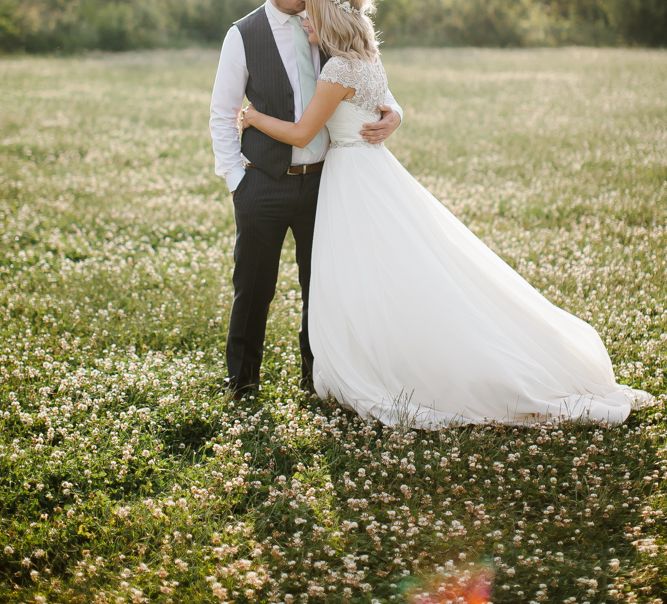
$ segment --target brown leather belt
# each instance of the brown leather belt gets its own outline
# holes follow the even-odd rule
[[[288,175],[302,175],[314,173],[322,171],[324,165],[324,161],[319,162],[311,164],[295,165],[290,166],[286,173]],[[257,166],[251,163],[249,163],[244,167],[249,168],[257,168]]]

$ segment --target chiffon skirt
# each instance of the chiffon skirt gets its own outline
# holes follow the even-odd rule
[[[333,396],[340,404],[367,419],[376,419],[387,425],[405,424],[415,428],[436,429],[446,424],[499,422],[517,424],[566,419],[619,423],[627,419],[633,404],[650,399],[648,394],[616,383],[610,358],[599,335],[591,325],[551,303],[479,239],[415,179],[385,147],[354,146],[330,149],[322,176],[315,228],[309,310],[309,334],[315,359],[314,374],[316,393],[323,398]]]

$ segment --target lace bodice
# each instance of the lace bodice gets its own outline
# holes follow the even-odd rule
[[[320,75],[321,80],[342,85],[346,87],[355,89],[355,96],[342,102],[330,120],[327,124],[331,137],[332,147],[351,146],[376,146],[365,143],[359,134],[360,127],[365,122],[372,121],[380,117],[379,106],[385,103],[388,86],[387,77],[383,66],[379,58],[374,62],[357,59],[349,59],[341,57],[331,57],[324,66]]]
[[[387,92],[387,77],[380,59],[373,63],[359,59],[349,59],[341,57],[331,57],[324,66],[320,75],[320,79],[329,82],[338,83],[348,88],[354,88],[356,92],[355,96],[347,101],[373,112],[377,111],[377,107],[383,103]]]

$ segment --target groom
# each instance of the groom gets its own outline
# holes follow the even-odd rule
[[[226,347],[227,385],[238,399],[258,386],[268,312],[275,293],[282,245],[289,227],[294,235],[303,305],[300,345],[302,374],[301,387],[313,392],[312,373],[313,358],[308,339],[308,305],[313,233],[320,177],[329,142],[326,128],[304,149],[294,148],[274,140],[255,129],[246,130],[239,141],[237,118],[245,96],[260,111],[283,120],[298,121],[314,94],[318,74],[326,59],[315,45],[310,44],[300,21],[305,15],[305,0],[267,0],[265,4],[235,23],[229,30],[223,43],[211,101],[210,127],[215,158],[215,173],[224,178],[233,197],[236,228],[233,283],[235,292]],[[401,124],[402,110],[388,92],[381,120],[364,126],[362,134],[369,143],[383,142]]]

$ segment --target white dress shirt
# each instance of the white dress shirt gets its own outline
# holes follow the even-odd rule
[[[232,26],[226,35],[222,47],[212,95],[210,110],[210,128],[215,159],[215,174],[226,179],[229,190],[233,192],[244,177],[246,160],[241,152],[241,145],[237,122],[238,114],[242,107],[249,75],[247,69],[244,45],[240,31],[236,26]],[[293,29],[289,23],[290,15],[282,12],[269,0],[264,5],[280,55],[294,93],[295,121],[299,121],[303,113]],[[316,163],[323,160],[327,150],[317,156],[309,150],[293,147],[292,158],[292,165]],[[310,45],[316,75],[320,72],[320,55],[317,45]],[[403,115],[401,107],[397,104],[392,94],[388,91],[385,103],[397,111],[402,119]],[[299,16],[306,17],[305,11]]]

